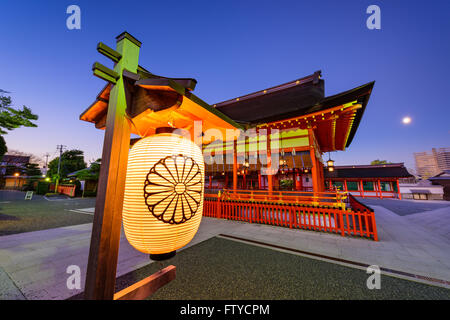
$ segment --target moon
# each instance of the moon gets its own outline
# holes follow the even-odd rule
[[[411,118],[407,116],[402,119],[403,124],[404,124],[406,125],[411,123]]]

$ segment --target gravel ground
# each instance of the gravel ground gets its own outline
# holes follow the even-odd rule
[[[219,238],[213,238],[177,253],[175,257],[163,263],[164,267],[170,264],[177,266],[177,275],[176,279],[158,291],[150,299],[161,300],[169,300],[173,299],[188,300],[204,299],[209,300],[223,299],[227,300],[238,299],[293,299],[297,300],[306,299],[450,299],[450,290],[383,275],[381,276],[381,290],[369,290],[366,286],[368,275],[365,271],[259,247]],[[154,263],[117,278],[116,289],[120,290],[150,275],[159,269],[158,264]]]
[[[448,207],[450,211],[450,201],[448,204],[438,203],[433,203],[432,201],[426,202],[416,202],[403,200],[389,199],[382,199],[364,198],[358,197],[357,199],[361,202],[369,206],[373,205],[382,206],[387,209],[401,216],[404,216],[421,212],[434,210],[447,207]]]
[[[0,236],[60,227],[88,223],[93,222],[93,216],[86,214],[67,211],[73,209],[86,208],[95,206],[95,198],[77,198],[71,199],[67,197],[49,198],[53,201],[46,200],[43,196],[33,195],[32,200],[24,200],[25,192],[15,191],[2,191],[0,193]]]

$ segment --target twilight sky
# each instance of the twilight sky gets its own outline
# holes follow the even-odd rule
[[[290,81],[320,70],[325,81],[325,94],[332,95],[375,80],[374,90],[353,142],[346,151],[332,154],[337,164],[366,164],[375,159],[403,162],[409,167],[415,167],[412,153],[450,145],[450,105],[447,98],[450,88],[450,1],[337,1],[333,0],[313,1],[210,1],[17,1],[3,0],[1,6],[0,88],[10,92],[16,106],[26,105],[39,115],[38,128],[19,128],[5,135],[8,148],[33,153],[41,157],[48,151],[55,158],[57,144],[84,150],[87,163],[101,156],[103,133],[91,124],[78,120],[79,116],[93,101],[105,82],[92,75],[91,66],[96,60],[112,68],[112,63],[95,50],[99,40],[115,48],[115,36],[126,30],[143,43],[140,54],[140,64],[156,74],[174,77],[192,77],[198,79],[195,94],[211,104]],[[67,30],[66,25],[66,9],[71,3],[81,7],[81,30]],[[366,9],[371,3],[381,7],[381,30],[369,30],[366,26]],[[413,122],[407,126],[401,123],[404,116],[410,116]]]

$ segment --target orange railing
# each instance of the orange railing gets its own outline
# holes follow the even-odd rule
[[[76,186],[74,185],[59,185],[58,188],[58,193],[65,194],[71,197],[73,197],[75,196],[75,192]]]
[[[223,199],[217,196],[213,198],[206,194],[204,205],[204,216],[209,217],[241,221],[279,226],[300,229],[336,233],[343,236],[347,235],[367,237],[372,239],[378,242],[374,212],[363,205],[355,210],[348,208],[336,207],[332,205],[320,205],[293,203],[279,203],[260,201],[249,201],[229,199]]]
[[[344,192],[335,191],[323,192],[311,192],[289,191],[278,191],[256,190],[235,190],[231,189],[215,190],[207,189],[205,192],[205,197],[214,198],[220,198],[224,200],[259,201],[289,203],[315,205],[326,205],[336,207],[345,208],[345,200],[348,195]]]

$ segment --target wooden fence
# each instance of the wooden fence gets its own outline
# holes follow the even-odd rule
[[[231,189],[215,190],[207,189],[205,192],[205,198],[219,198],[222,200],[232,200],[264,202],[287,203],[323,205],[345,208],[345,201],[347,197],[347,193],[338,191],[337,190],[322,192],[288,191],[278,191],[256,190],[245,190],[239,189],[235,190]]]
[[[57,193],[65,194],[71,197],[73,197],[75,196],[75,192],[76,186],[74,185],[60,185],[59,184]]]
[[[279,203],[237,200],[221,199],[221,197],[210,197],[206,196],[204,204],[204,216],[209,217],[263,224],[299,229],[335,233],[344,236],[348,235],[366,237],[378,241],[375,219],[373,210],[365,206],[352,197],[348,201],[350,205],[355,205],[355,207],[349,208],[341,208],[329,205],[314,205],[290,203]]]

